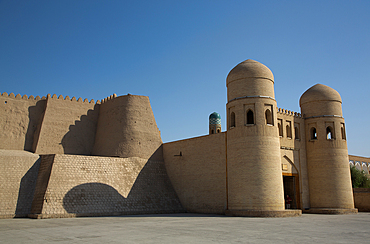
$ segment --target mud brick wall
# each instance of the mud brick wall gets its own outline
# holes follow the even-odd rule
[[[39,166],[39,156],[35,154],[23,151],[11,150],[0,150],[0,218],[26,217],[30,211],[36,183],[37,174]]]
[[[163,144],[163,152],[167,171],[170,179],[176,191],[183,206],[188,212],[209,213],[224,214],[227,207],[226,170],[226,160],[225,139],[226,133],[220,133],[179,141],[167,143]]]
[[[355,208],[356,208],[361,212],[370,212],[370,189],[368,188],[353,188],[354,200]]]
[[[57,98],[55,94],[52,98],[49,94],[46,99],[46,107],[41,126],[35,133],[35,137],[37,137],[37,141],[34,142],[35,153],[42,154],[67,154],[90,155],[92,151],[94,143],[97,122],[99,111],[99,105],[95,104],[94,102],[82,101],[82,99],[76,100],[74,97],[71,101],[67,96],[64,100],[62,97]]]
[[[46,101],[44,100],[40,100],[40,96],[35,98],[32,96],[29,97],[25,95],[22,98],[19,94],[15,97],[13,93],[10,94],[4,93],[0,95],[0,145],[0,149],[19,150],[33,151],[34,136],[35,132],[40,125],[45,107]]]
[[[30,217],[37,218],[71,217],[80,216],[99,216],[133,214],[164,213],[171,213],[184,211],[167,175],[163,161],[153,161],[135,157],[129,158],[121,158],[69,155],[55,154],[57,155],[42,155],[39,176],[37,182],[37,189],[33,203]]]

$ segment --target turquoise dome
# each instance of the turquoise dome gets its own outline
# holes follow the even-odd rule
[[[218,112],[212,112],[214,113],[210,114],[209,118],[209,122],[210,126],[212,124],[221,124],[221,118],[220,114],[216,113]]]

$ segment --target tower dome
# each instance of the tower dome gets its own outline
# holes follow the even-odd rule
[[[270,69],[264,65],[254,60],[249,59],[240,63],[233,68],[229,73],[226,80],[226,83],[228,95],[228,101],[242,97],[265,97],[274,98],[274,78],[272,73]]]
[[[274,77],[270,69],[261,63],[251,59],[249,59],[240,63],[232,69],[229,73],[227,77],[227,85],[232,82],[236,80],[248,78],[257,78],[268,79],[272,81],[273,82],[274,81]]]
[[[311,102],[326,101],[334,101],[342,103],[341,97],[339,93],[335,90],[332,88],[325,85],[320,84],[316,84],[310,88],[305,92],[303,94],[300,99],[300,105]]]
[[[211,115],[210,113],[209,120],[209,124],[212,125],[217,124],[221,124],[221,117],[219,113],[215,112],[214,111]]]
[[[215,112],[213,112],[209,117],[209,134],[216,134],[221,132],[221,117],[219,113]]]
[[[300,105],[302,114],[305,118],[313,116],[321,116],[326,115],[324,116],[331,115],[342,116],[342,108],[341,106],[342,102],[341,97],[337,91],[332,88],[325,85],[320,84],[316,84],[310,88],[305,92],[303,94],[300,99]]]

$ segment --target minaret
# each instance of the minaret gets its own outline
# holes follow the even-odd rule
[[[225,214],[236,216],[284,217],[301,215],[301,210],[285,210],[283,191],[283,184],[280,155],[280,143],[277,124],[277,104],[274,95],[274,78],[272,73],[265,65],[253,60],[246,60],[232,69],[227,78],[227,94],[228,98],[227,109],[227,171],[228,193],[228,209]]]
[[[209,117],[209,132],[210,136],[212,134],[220,133],[221,131],[221,117],[217,112],[213,112]]]
[[[310,208],[309,212],[316,213],[333,213],[337,214],[344,213],[354,213],[358,211],[354,206],[347,147],[345,131],[345,123],[342,114],[342,101],[338,92],[327,86],[320,84],[316,84],[305,92],[300,99],[301,112],[305,121],[307,160],[310,202]]]

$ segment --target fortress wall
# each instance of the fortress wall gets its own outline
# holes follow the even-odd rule
[[[219,133],[205,136],[173,142],[163,144],[163,151],[167,172],[184,208],[189,212],[208,213],[224,214],[227,205],[226,180],[226,160],[225,141],[226,133]],[[180,154],[183,156],[175,156]]]
[[[106,156],[131,157],[150,158],[154,160],[163,160],[162,152],[161,148],[162,142],[160,135],[153,113],[148,96],[127,95],[114,98],[106,101],[101,104],[100,108],[98,126],[96,133],[96,138],[93,153],[93,155]]]
[[[299,183],[300,197],[302,205],[302,209],[308,208],[310,207],[309,196],[309,190],[307,170],[305,138],[305,127],[304,120],[299,113],[279,108],[278,109],[277,116],[278,120],[280,119],[282,123],[282,136],[280,136],[280,143],[281,163],[287,165],[287,169],[282,171],[284,173],[299,173]],[[287,126],[291,121],[291,138],[288,137]],[[299,134],[295,136],[295,125],[298,129]]]
[[[354,188],[353,191],[355,208],[356,208],[361,212],[370,212],[370,189],[368,188]]]
[[[21,150],[33,151],[32,147],[34,139],[34,134],[41,121],[42,115],[45,108],[45,100],[40,100],[40,97],[35,97],[31,96],[28,98],[25,94],[22,98],[19,94],[15,97],[13,93],[9,94],[5,93],[0,95],[0,126],[1,130],[0,137],[0,149]]]
[[[58,99],[55,94],[54,96],[47,95],[46,108],[41,126],[38,132],[38,141],[34,145],[36,154],[69,154],[90,155],[93,147],[99,110],[99,105],[97,105],[92,101],[89,103],[86,98],[83,102],[81,98],[77,100],[74,97],[70,100],[68,96],[64,99],[60,96]]]
[[[182,212],[183,210],[167,175],[163,161],[153,161],[135,157],[131,158],[121,158],[101,157],[55,154],[57,155],[42,155],[39,176],[37,180],[37,191],[32,206],[30,217],[37,218],[71,217],[80,216],[106,216],[110,215],[167,213]]]
[[[277,113],[278,123],[282,121],[282,127],[280,135],[280,142],[281,146],[285,147],[294,148],[304,148],[304,140],[301,139],[305,136],[304,125],[304,120],[300,114],[292,111],[279,108],[277,108]],[[295,133],[295,127],[297,127],[299,132],[297,136]],[[288,131],[287,126],[290,126],[290,138]]]
[[[23,151],[13,150],[0,150],[0,218],[25,217],[30,211],[36,183],[37,174],[39,166],[39,156],[35,154]]]

